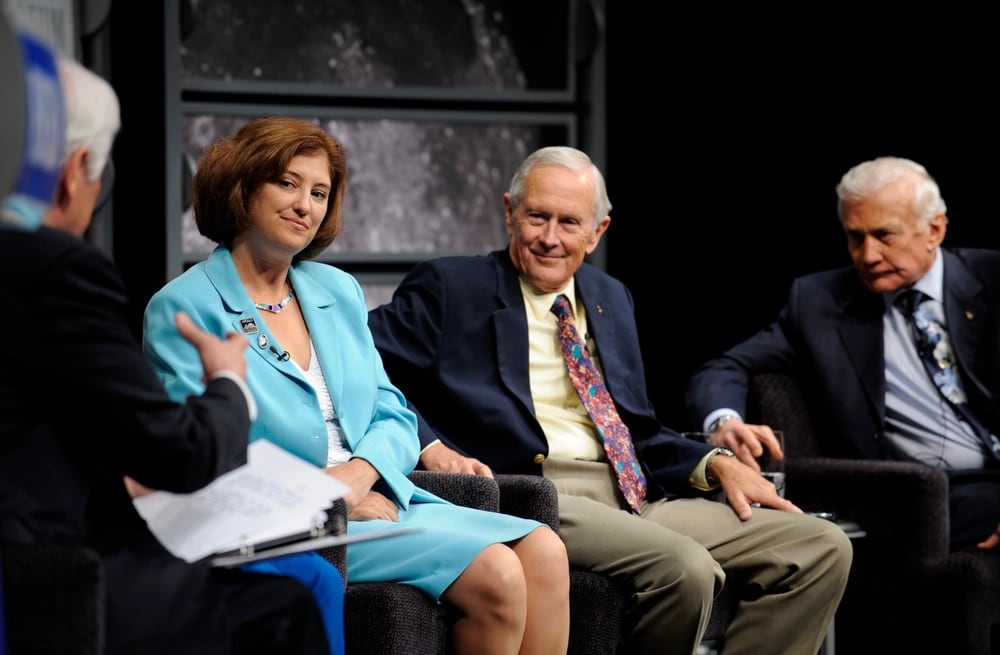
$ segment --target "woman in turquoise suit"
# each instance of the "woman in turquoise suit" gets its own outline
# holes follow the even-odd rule
[[[454,653],[565,653],[569,632],[568,563],[564,546],[552,530],[535,521],[457,506],[413,485],[407,475],[416,465],[419,453],[415,416],[386,375],[367,326],[367,309],[361,288],[352,276],[328,264],[308,261],[323,252],[340,232],[347,168],[340,144],[320,127],[301,119],[272,117],[250,121],[234,134],[211,145],[200,162],[193,183],[194,216],[200,233],[220,244],[209,257],[163,287],[150,300],[144,318],[144,350],[172,396],[180,399],[204,389],[197,352],[175,330],[173,316],[185,310],[201,328],[221,336],[234,330],[248,339],[248,379],[259,409],[249,437],[269,440],[326,471],[348,485],[348,534],[358,534],[404,527],[422,528],[415,534],[348,546],[348,582],[393,581],[412,585],[459,611],[452,635]],[[301,578],[301,569],[283,572]],[[332,566],[317,556],[317,566]]]

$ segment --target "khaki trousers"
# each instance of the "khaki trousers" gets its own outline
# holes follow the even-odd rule
[[[560,532],[573,565],[604,573],[634,591],[627,612],[631,632],[628,653],[692,655],[700,642],[710,615],[713,600],[727,578],[747,588],[726,634],[723,655],[816,655],[844,592],[852,559],[852,545],[842,530],[831,522],[806,515],[757,507],[751,520],[742,522],[727,504],[700,498],[646,501],[639,516],[629,511],[608,463],[550,459],[543,464],[543,474],[555,483],[559,493]]]

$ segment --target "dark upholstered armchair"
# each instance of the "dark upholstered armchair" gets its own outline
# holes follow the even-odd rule
[[[347,654],[395,655],[399,653],[418,655],[450,654],[448,626],[451,619],[444,608],[434,603],[422,593],[408,586],[389,583],[348,584],[345,608]],[[539,476],[502,474],[493,479],[470,475],[432,472],[419,470],[410,475],[415,484],[455,503],[538,520],[557,530],[559,526],[557,492],[552,482]],[[624,638],[627,628],[622,621],[628,593],[606,576],[582,569],[570,569],[571,628],[568,654],[573,655],[625,655]],[[728,623],[734,604],[725,590],[713,614],[706,637],[708,642],[719,642]],[[330,549],[323,554],[345,574],[346,556],[344,547]],[[332,513],[344,516],[342,500]]]
[[[448,627],[451,620],[444,606],[437,604],[421,591],[406,585],[391,583],[353,583],[346,586],[345,611],[345,636],[348,655],[395,655],[401,653],[420,655],[442,655],[450,652]],[[415,470],[410,476],[414,483],[454,503],[495,512],[499,506],[499,488],[494,480],[473,475],[434,473]],[[346,580],[346,547],[335,547],[323,552],[324,557],[336,564]],[[344,512],[343,502],[339,500],[331,513]]]
[[[23,546],[0,546],[0,555],[4,616],[0,617],[5,623],[8,650],[11,654],[28,653],[35,655],[102,655],[104,651],[104,587],[101,562],[96,552],[88,547],[39,544]]]
[[[838,651],[860,654],[890,652],[914,654],[987,655],[1000,653],[1000,552],[948,553],[948,479],[942,471],[910,462],[835,458],[826,455],[836,450],[812,419],[796,379],[784,374],[759,374],[751,380],[747,411],[748,422],[764,423],[785,431],[788,498],[804,509],[836,512],[837,517],[857,522],[867,535],[854,543],[854,562],[848,586],[836,618]]]

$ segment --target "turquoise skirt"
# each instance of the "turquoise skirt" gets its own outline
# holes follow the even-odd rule
[[[480,552],[489,545],[514,541],[545,525],[537,521],[446,503],[410,503],[409,509],[399,509],[399,523],[385,520],[349,521],[347,531],[351,535],[403,528],[420,528],[420,532],[396,537],[350,544],[347,548],[348,582],[374,582],[389,581],[412,585],[439,601],[441,595],[460,575]]]

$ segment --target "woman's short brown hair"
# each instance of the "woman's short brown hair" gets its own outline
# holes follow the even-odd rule
[[[267,117],[249,121],[231,136],[220,139],[208,147],[198,164],[192,187],[192,202],[195,220],[200,234],[230,248],[235,237],[250,226],[249,208],[251,197],[263,184],[280,180],[285,174],[290,161],[296,156],[324,153],[329,161],[331,188],[326,214],[312,242],[295,256],[295,261],[311,259],[323,252],[342,230],[342,207],[347,187],[347,167],[341,144],[319,126],[303,119],[284,117]]]

